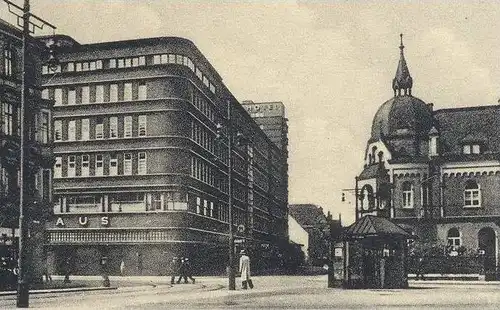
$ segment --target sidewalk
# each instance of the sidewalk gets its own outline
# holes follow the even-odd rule
[[[44,289],[31,289],[30,294],[64,293],[71,292],[95,291],[116,290],[137,290],[148,289],[159,286],[172,288],[176,291],[186,291],[194,289],[211,290],[218,290],[224,288],[226,284],[225,278],[219,277],[196,277],[196,284],[176,284],[172,285],[170,282],[170,277],[162,276],[109,276],[111,287],[102,287],[102,276],[71,276],[69,287],[50,288]],[[18,294],[14,289],[9,291],[0,291],[0,296],[8,296]],[[62,282],[65,276],[55,275],[51,277],[54,282]],[[76,285],[76,287],[71,287],[71,284]]]

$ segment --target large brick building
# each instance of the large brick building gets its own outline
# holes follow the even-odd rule
[[[395,77],[392,83],[394,96],[380,106],[373,120],[371,134],[366,147],[363,170],[356,179],[356,194],[357,218],[370,214],[388,217],[424,240],[434,240],[445,245],[453,252],[461,246],[485,255],[486,268],[494,269],[498,262],[498,235],[500,231],[500,105],[494,105],[434,110],[431,103],[426,103],[413,95],[413,82],[403,52],[404,47],[401,41],[401,54]]]
[[[264,133],[224,85],[221,77],[191,41],[181,38],[167,37],[87,44],[80,44],[68,36],[51,37],[62,45],[59,55],[61,63],[60,73],[55,76],[45,75],[44,96],[55,101],[53,122],[54,126],[56,162],[54,168],[54,218],[48,227],[48,245],[51,263],[62,271],[69,256],[74,273],[98,273],[100,257],[108,257],[111,271],[116,273],[122,259],[129,274],[163,274],[173,256],[189,256],[198,272],[222,272],[227,264],[229,219],[227,170],[228,156],[227,105],[232,107],[232,136],[244,136],[247,143],[233,145],[233,200],[234,230],[264,266],[270,251],[276,251],[279,243],[287,238],[287,157]],[[222,124],[222,134],[217,133],[217,124]]]

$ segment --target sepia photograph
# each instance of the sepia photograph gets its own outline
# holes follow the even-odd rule
[[[500,0],[437,0],[433,1],[357,0],[0,0],[0,308],[69,309],[496,309],[500,307],[500,18]]]

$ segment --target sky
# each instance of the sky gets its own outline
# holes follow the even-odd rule
[[[192,40],[221,75],[225,84],[239,101],[283,101],[289,121],[289,203],[315,203],[336,217],[341,213],[344,224],[352,223],[354,216],[354,203],[348,192],[346,203],[341,202],[341,189],[353,189],[355,176],[362,170],[364,150],[370,135],[371,122],[378,108],[393,96],[391,85],[399,58],[399,34],[404,33],[405,56],[414,82],[412,94],[428,103],[434,103],[435,109],[470,106],[498,104],[500,95],[500,1],[261,1],[151,1],[31,0],[32,12],[57,26],[57,33],[69,35],[81,43],[88,43],[160,36],[179,36]],[[13,22],[5,7],[0,7],[0,18]]]

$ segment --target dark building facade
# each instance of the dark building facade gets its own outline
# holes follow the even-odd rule
[[[311,265],[322,266],[326,263],[329,256],[330,230],[331,215],[328,212],[328,216],[325,215],[322,208],[313,204],[293,204],[289,206],[290,216],[294,218],[301,227],[308,232],[309,237],[308,244],[308,261]]]
[[[14,26],[0,20],[0,125],[0,230],[2,234],[0,242],[0,255],[3,260],[17,261],[17,246],[18,238],[20,181],[24,182],[24,209],[26,221],[26,225],[30,232],[30,236],[25,241],[31,255],[27,259],[34,259],[32,267],[42,267],[43,257],[43,248],[39,246],[43,244],[44,232],[43,221],[51,207],[51,197],[52,175],[51,170],[53,162],[51,140],[51,101],[42,99],[40,86],[42,61],[45,57],[45,47],[36,40],[28,38],[26,64],[23,69],[22,33]],[[26,70],[26,96],[24,118],[21,117],[22,73]],[[25,153],[24,178],[20,179],[21,132],[24,128],[24,145]],[[28,270],[30,274],[36,277],[40,276],[43,268]]]
[[[216,273],[224,271],[228,260],[229,209],[228,204],[228,136],[244,136],[246,143],[235,143],[232,152],[233,222],[237,239],[260,259],[259,263],[266,266],[270,254],[287,235],[287,158],[259,127],[224,85],[221,77],[191,41],[182,38],[168,37],[88,44],[80,44],[68,36],[51,37],[60,43],[60,73],[52,78],[45,74],[44,96],[55,102],[53,119],[56,161],[54,168],[54,219],[48,226],[48,244],[51,262],[59,271],[70,263],[74,273],[93,274],[99,272],[99,259],[104,256],[108,258],[111,273],[116,273],[122,260],[128,274],[164,274],[172,256],[189,256],[197,272]],[[231,107],[232,131],[228,131],[228,103]],[[217,132],[218,124],[222,124],[222,132]]]
[[[462,247],[484,256],[487,270],[498,266],[498,235],[500,231],[500,196],[498,191],[500,182],[500,106],[496,105],[434,110],[432,103],[426,103],[412,94],[413,82],[403,52],[404,47],[401,41],[401,56],[392,85],[394,96],[380,106],[373,120],[371,134],[367,144],[363,170],[356,179],[356,194],[357,218],[369,214],[387,217],[407,230],[418,236],[420,240],[433,240],[447,246],[452,256]]]

